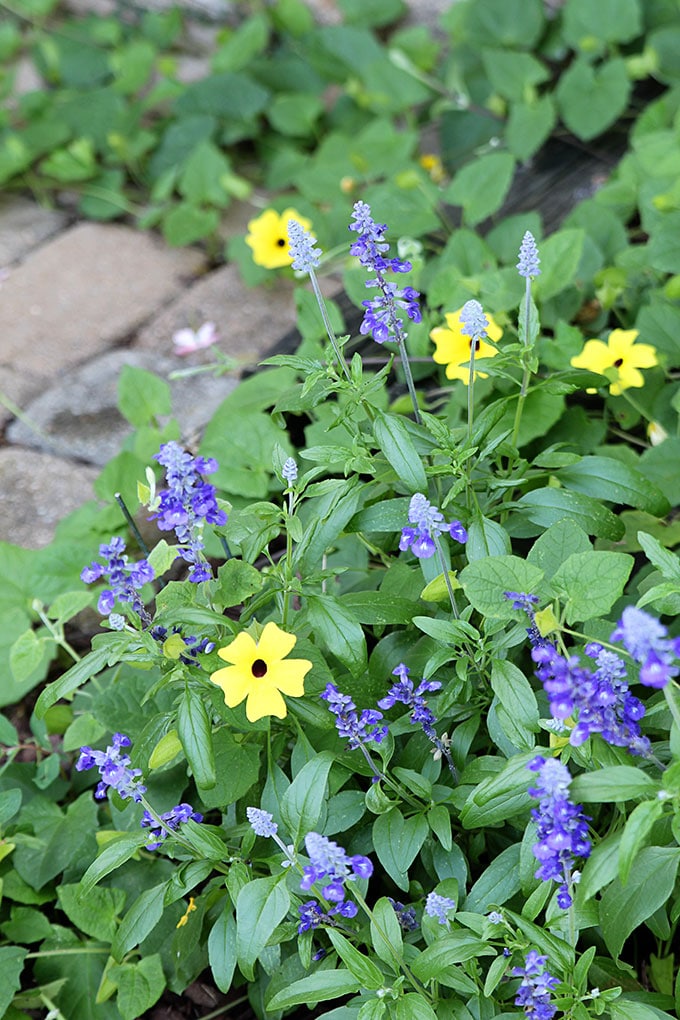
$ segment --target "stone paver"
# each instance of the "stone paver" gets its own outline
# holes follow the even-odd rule
[[[200,279],[142,329],[138,336],[136,346],[141,349],[166,352],[171,348],[171,336],[175,330],[188,326],[195,329],[206,321],[215,322],[221,337],[219,347],[224,353],[239,360],[242,367],[254,365],[265,356],[282,336],[294,328],[296,319],[292,282],[278,277],[267,287],[249,288],[242,280],[236,265],[226,265]]]
[[[65,213],[59,210],[45,208],[28,199],[17,196],[8,196],[0,200],[0,267],[6,268],[11,264],[24,258],[30,251],[61,230],[66,225],[67,217]],[[5,300],[6,290],[1,296]]]
[[[18,445],[102,466],[120,451],[124,440],[133,429],[119,412],[117,405],[118,380],[124,364],[145,369],[165,378],[173,371],[186,366],[187,359],[161,357],[150,351],[118,350],[104,354],[69,374],[67,387],[58,382],[26,407],[24,420],[13,421],[7,430],[7,438]],[[169,381],[173,403],[173,416],[177,418],[184,436],[189,436],[203,428],[221,402],[238,383],[234,375],[217,377],[202,373]]]
[[[25,376],[27,388],[34,394],[41,391],[57,369],[65,371],[128,337],[173,297],[204,266],[204,256],[195,249],[170,249],[152,236],[124,226],[93,223],[81,223],[67,230],[43,246],[3,281],[0,308],[0,391],[5,384],[3,368],[9,367]]]
[[[0,540],[30,548],[40,548],[50,543],[59,520],[93,497],[93,482],[98,473],[98,469],[76,464],[67,464],[60,458],[30,450],[8,447],[0,449]]]

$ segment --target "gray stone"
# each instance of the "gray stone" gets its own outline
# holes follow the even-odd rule
[[[30,548],[39,548],[49,544],[53,537],[56,526],[63,517],[94,496],[93,482],[99,472],[94,468],[70,463],[44,453],[12,447],[0,448],[0,540]]]
[[[66,223],[66,216],[62,211],[42,207],[35,202],[16,196],[0,198],[0,267],[5,267],[26,257],[29,252],[63,228]],[[4,284],[0,284],[5,288],[2,296],[4,301],[7,289]]]
[[[292,282],[274,274],[271,284],[266,287],[250,288],[243,282],[236,266],[228,264],[203,277],[151,321],[139,334],[136,345],[140,348],[165,353],[172,349],[171,335],[178,329],[188,327],[195,329],[206,321],[214,321],[221,337],[218,347],[226,355],[237,360],[240,367],[253,366],[270,352],[279,340],[295,326],[296,318]]]
[[[163,377],[183,366],[177,357],[160,357],[151,351],[116,350],[94,359],[86,365],[71,372],[56,385],[49,389],[26,408],[25,419],[12,422],[6,431],[10,442],[97,465],[103,465],[119,452],[125,439],[133,429],[118,411],[117,392],[119,375],[124,365],[143,368]],[[173,415],[179,422],[183,436],[189,438],[200,432],[224,398],[236,387],[237,379],[232,375],[215,377],[207,372],[170,380],[173,403]]]
[[[0,308],[0,391],[6,386],[4,368],[23,375],[33,396],[39,392],[59,374],[129,337],[159,309],[173,299],[204,265],[204,256],[195,249],[170,249],[152,236],[124,226],[96,223],[83,223],[69,229],[34,252],[3,281]]]

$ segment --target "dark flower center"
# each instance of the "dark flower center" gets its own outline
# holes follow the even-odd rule
[[[623,362],[623,358],[618,358],[614,363],[614,367],[619,368],[622,366]]]
[[[276,242],[276,245],[280,247],[284,247],[286,243],[285,239],[283,238],[278,238]]]
[[[475,353],[477,353],[480,349],[480,347],[481,341],[478,339],[474,341],[474,345]],[[472,351],[472,339],[470,339],[470,348]]]
[[[262,659],[257,659],[252,663],[251,670],[254,677],[259,678],[263,677],[267,672],[267,666],[266,662]]]

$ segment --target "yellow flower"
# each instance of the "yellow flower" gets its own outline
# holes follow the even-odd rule
[[[289,208],[279,214],[274,209],[267,209],[258,217],[248,223],[248,234],[245,240],[253,252],[253,262],[268,269],[272,269],[288,266],[293,262],[289,254],[289,244],[287,230],[288,220],[295,219],[306,231],[311,229],[311,221],[299,214],[295,209]]]
[[[443,183],[446,177],[442,161],[438,155],[431,153],[425,153],[419,157],[419,164],[427,172],[434,183],[439,184]]]
[[[467,386],[469,382],[469,370],[471,338],[462,332],[460,317],[461,309],[445,315],[447,327],[436,327],[429,334],[437,349],[432,358],[436,363],[447,365],[446,378],[462,380]],[[476,343],[475,358],[491,358],[498,353],[495,347],[481,339]],[[487,314],[488,324],[487,335],[493,342],[498,342],[503,332],[491,315]],[[474,371],[474,379],[487,377],[487,373]]]
[[[624,389],[644,386],[644,378],[638,369],[654,367],[658,364],[655,347],[647,344],[634,344],[640,331],[615,329],[610,333],[606,343],[598,339],[587,340],[581,354],[571,359],[571,366],[589,370],[606,376],[610,380],[609,393],[615,396],[620,395]]]
[[[189,902],[185,914],[181,917],[176,925],[177,929],[186,925],[188,921],[190,913],[196,910],[195,901],[194,897],[190,897]]]
[[[265,626],[257,644],[249,633],[242,632],[226,647],[218,650],[218,655],[232,665],[222,668],[211,674],[211,681],[222,688],[227,706],[233,708],[247,698],[246,713],[248,720],[253,722],[263,717],[273,715],[283,719],[287,713],[287,707],[282,694],[297,698],[304,694],[304,677],[312,667],[312,662],[302,659],[283,660],[292,650],[296,642],[296,637],[283,631],[275,623],[271,622]]]

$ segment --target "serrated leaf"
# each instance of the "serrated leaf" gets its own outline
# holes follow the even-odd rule
[[[525,593],[535,593],[543,579],[543,572],[537,567],[514,555],[501,555],[488,557],[475,561],[464,568],[459,577],[467,598],[476,610],[488,617],[503,619],[512,619],[517,615],[510,600],[504,596],[506,591],[515,591]]]
[[[617,600],[621,596],[634,564],[633,558],[627,554],[605,551],[589,551],[570,555],[552,578],[551,587],[556,596],[565,604],[567,624],[571,625],[577,621],[582,621],[606,615]]]

